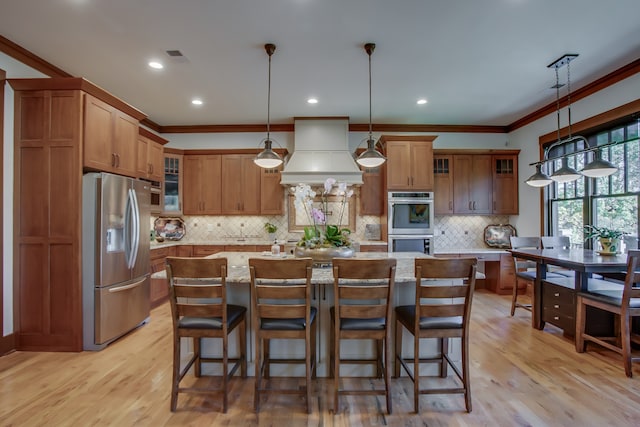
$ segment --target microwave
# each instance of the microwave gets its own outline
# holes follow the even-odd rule
[[[433,192],[388,192],[388,235],[434,235],[434,198]]]

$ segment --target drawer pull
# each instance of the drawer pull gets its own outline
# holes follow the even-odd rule
[[[555,297],[559,297],[560,295],[561,294],[557,292],[555,293],[554,294]]]
[[[559,305],[554,305],[554,308],[557,309],[559,308]]]
[[[554,316],[554,320],[559,320],[559,317],[558,316]]]

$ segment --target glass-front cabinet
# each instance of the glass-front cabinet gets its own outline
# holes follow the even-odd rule
[[[182,200],[183,190],[182,186],[183,160],[183,156],[178,154],[170,154],[166,153],[164,159],[164,213],[169,213],[182,214]]]

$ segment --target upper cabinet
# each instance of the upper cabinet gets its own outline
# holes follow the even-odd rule
[[[493,213],[498,214],[503,214],[516,215],[519,213],[518,192],[518,159],[517,155],[511,154],[505,154],[503,155],[492,155],[492,162],[493,190]]]
[[[260,213],[264,215],[282,215],[284,211],[284,187],[280,184],[282,167],[278,168],[272,169],[260,169]]]
[[[435,215],[457,214],[467,215],[474,214],[518,215],[518,156],[519,150],[490,151],[470,150],[437,150],[434,154],[434,185]]]
[[[453,180],[454,212],[460,214],[490,214],[492,211],[492,200],[491,155],[453,155],[454,167]]]
[[[184,155],[184,188],[188,190],[183,195],[184,208],[183,210],[185,215],[217,215],[222,213],[221,204],[221,155]]]
[[[252,214],[260,214],[260,195],[261,169],[253,161],[256,155],[233,154],[222,156],[222,182],[224,183],[222,191],[222,214],[241,214],[245,215]]]
[[[137,147],[137,176],[140,178],[158,182],[162,182],[164,177],[164,164],[163,147],[168,141],[150,132],[143,128],[140,128],[139,133]]]
[[[136,166],[137,145],[139,130],[139,124],[138,120],[107,103],[87,93],[84,104],[84,166],[91,169],[115,173],[133,177],[137,176]]]
[[[387,190],[394,190],[432,191],[434,185],[433,178],[433,140],[437,137],[433,136],[385,136],[380,137],[386,150],[387,162]]]
[[[163,212],[167,213],[182,214],[183,198],[183,172],[184,166],[182,154],[166,153],[165,151],[164,158],[164,203]]]
[[[385,164],[376,168],[368,168],[360,167],[363,172],[362,178],[364,182],[360,188],[360,215],[368,215],[379,216],[383,214],[384,202],[384,176]]]

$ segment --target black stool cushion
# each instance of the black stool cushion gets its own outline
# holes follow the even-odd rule
[[[261,320],[261,329],[266,330],[304,330],[306,325],[305,324],[305,318],[286,319],[272,318],[265,318]],[[312,324],[315,320],[317,313],[317,307],[311,307],[310,312],[310,321]]]
[[[222,329],[222,319],[219,317],[204,318],[198,317],[182,317],[178,322],[178,328],[189,329]],[[243,315],[246,313],[246,308],[242,306],[227,304],[227,326],[231,325]]]
[[[383,330],[385,327],[385,318],[366,318],[362,319],[358,318],[342,318],[340,322],[340,330]],[[335,307],[331,307],[330,312],[331,318],[334,319],[335,317]]]
[[[450,317],[421,317],[419,323],[420,329],[462,329],[463,325],[463,321],[462,316],[454,316]],[[396,316],[398,319],[402,319],[406,324],[415,324],[416,309],[415,305],[408,305],[406,306],[399,306],[395,308]]]

